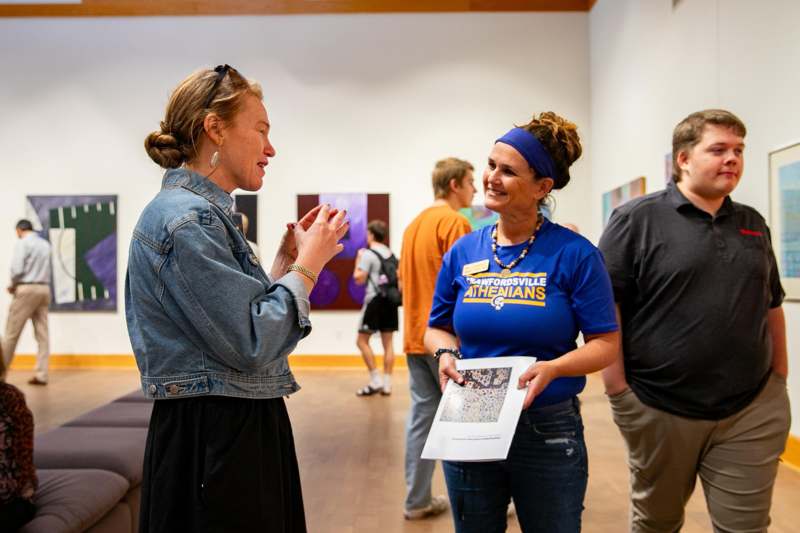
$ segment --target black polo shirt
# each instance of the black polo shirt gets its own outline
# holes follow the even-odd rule
[[[772,359],[771,339],[767,325],[767,310],[781,305],[784,296],[766,222],[758,212],[727,197],[714,218],[694,205],[671,183],[666,189],[628,202],[614,211],[599,243],[611,277],[616,301],[621,311],[625,370],[628,383],[641,401],[650,406],[682,416],[705,419],[721,419],[737,412],[754,399],[768,378]]]

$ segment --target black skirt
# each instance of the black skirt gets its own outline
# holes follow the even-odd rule
[[[205,396],[174,400],[155,400],[145,451],[141,500],[140,533],[155,533],[182,531],[203,533],[234,532],[305,533],[306,529],[299,475],[291,427],[283,399],[248,399],[211,396]]]

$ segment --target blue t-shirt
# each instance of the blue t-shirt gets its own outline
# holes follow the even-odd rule
[[[533,356],[540,360],[552,360],[576,348],[577,333],[599,334],[618,330],[610,280],[599,250],[582,236],[545,219],[527,256],[513,268],[511,276],[503,278],[500,273],[501,268],[492,260],[491,241],[492,225],[462,237],[445,256],[437,281],[428,326],[454,331],[460,340],[462,356],[470,358],[520,355]],[[586,377],[557,378],[536,398],[533,405],[538,407],[560,402],[578,394],[585,387]],[[517,258],[528,241],[516,245],[498,246],[497,255],[505,265]],[[482,267],[472,265],[488,259],[488,267],[481,272],[471,272]]]

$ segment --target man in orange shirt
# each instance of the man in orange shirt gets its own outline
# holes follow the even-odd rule
[[[402,288],[404,313],[404,349],[408,363],[411,406],[406,428],[405,478],[407,490],[404,511],[405,518],[411,520],[437,515],[447,510],[447,499],[443,496],[432,497],[431,484],[435,461],[420,459],[421,454],[441,397],[438,376],[438,364],[431,355],[425,352],[423,339],[427,326],[436,281],[444,255],[459,238],[472,231],[469,222],[457,209],[470,206],[475,193],[473,166],[468,162],[454,158],[447,158],[436,163],[432,176],[435,199],[434,204],[421,212],[404,231],[400,261],[399,277]]]

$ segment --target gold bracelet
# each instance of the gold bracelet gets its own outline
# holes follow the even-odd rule
[[[311,280],[314,285],[318,282],[318,275],[313,272],[305,267],[298,264],[294,263],[287,266],[287,272],[295,271],[305,276]]]

